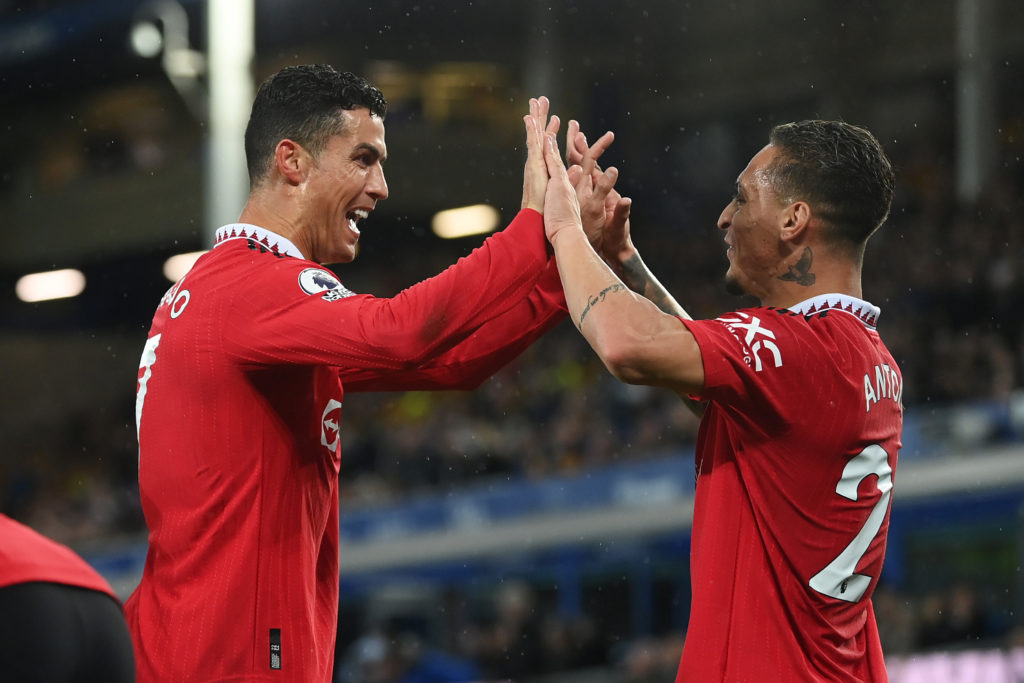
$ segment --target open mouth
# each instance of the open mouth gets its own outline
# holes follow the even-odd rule
[[[348,223],[349,227],[357,236],[360,235],[360,231],[357,225],[358,222],[368,217],[369,211],[358,209],[351,212],[347,215]]]

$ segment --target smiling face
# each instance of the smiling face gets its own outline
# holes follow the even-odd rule
[[[359,234],[358,222],[367,217],[379,201],[388,197],[388,190],[382,165],[386,158],[383,121],[364,107],[340,112],[347,119],[343,134],[331,137],[312,165],[303,192],[303,203],[308,249],[307,258],[320,263],[340,263],[349,262],[355,259]]]
[[[730,292],[750,294],[763,300],[767,295],[772,279],[778,275],[783,255],[780,228],[783,222],[785,205],[776,195],[770,183],[767,170],[779,154],[779,149],[769,144],[754,156],[738,178],[736,195],[723,211],[718,221],[718,227],[725,231],[725,240],[728,245],[729,268],[726,274],[726,285]]]

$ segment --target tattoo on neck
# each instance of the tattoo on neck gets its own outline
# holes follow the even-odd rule
[[[810,247],[806,247],[797,263],[791,266],[787,272],[779,276],[779,280],[792,281],[803,286],[810,286],[814,284],[816,280],[816,275],[810,271],[813,263],[813,253]]]
[[[607,287],[595,296],[590,297],[586,306],[580,315],[580,318],[577,327],[581,329],[585,318],[593,307],[597,304],[603,302],[608,294],[627,289],[622,283],[616,283]]]

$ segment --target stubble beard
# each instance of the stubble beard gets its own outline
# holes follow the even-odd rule
[[[727,273],[724,277],[724,287],[727,293],[736,296],[745,296],[747,293],[742,287],[736,278]]]

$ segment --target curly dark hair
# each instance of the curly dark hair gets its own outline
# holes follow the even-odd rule
[[[315,157],[322,151],[332,136],[344,133],[346,119],[339,112],[365,106],[373,114],[383,119],[387,109],[387,103],[381,92],[363,78],[348,72],[339,72],[329,65],[317,64],[287,67],[271,76],[261,84],[255,97],[245,135],[245,149],[250,184],[255,187],[268,172],[275,148],[281,139],[291,139],[303,146]]]
[[[807,120],[778,125],[770,131],[769,141],[781,151],[766,172],[777,197],[784,201],[804,200],[810,204],[814,213],[825,221],[828,235],[835,244],[846,247],[856,254],[861,255],[868,239],[886,221],[894,194],[895,177],[893,167],[877,139],[865,128],[839,121]]]

